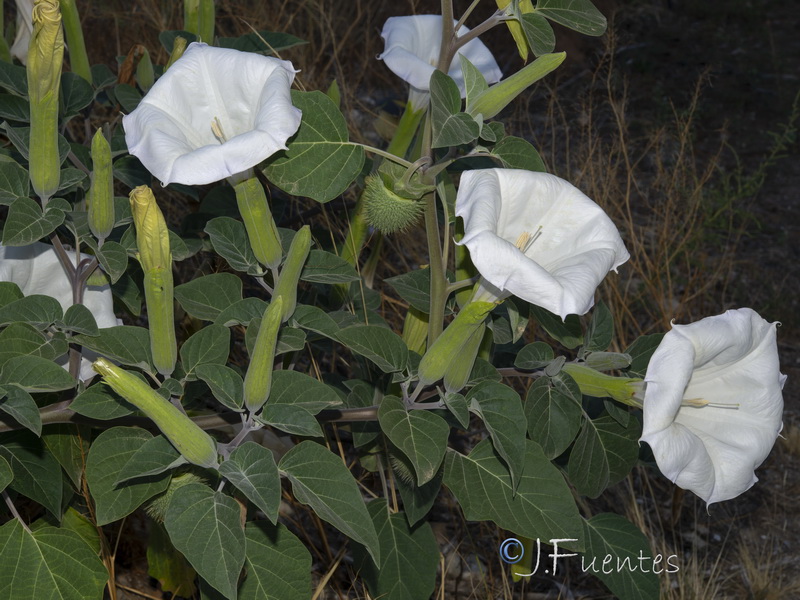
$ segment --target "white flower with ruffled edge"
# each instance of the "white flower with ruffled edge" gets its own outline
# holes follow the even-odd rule
[[[780,373],[776,337],[776,323],[769,323],[750,308],[742,308],[686,325],[673,325],[652,356],[645,376],[644,421],[641,441],[649,443],[661,472],[677,485],[693,492],[710,504],[736,497],[746,491],[758,480],[754,471],[767,457],[782,427],[783,398],[782,390],[786,377]]]
[[[249,170],[273,154],[286,148],[286,142],[299,128],[302,112],[292,105],[290,90],[296,72],[290,62],[237,50],[218,48],[194,42],[155,84],[132,113],[122,118],[129,152],[140,160],[147,169],[165,185],[173,182],[202,185],[228,178],[248,178]]]
[[[65,312],[73,303],[73,295],[71,283],[53,247],[43,243],[38,242],[30,245],[19,247],[8,247],[0,246],[0,281],[15,283],[20,289],[24,296],[43,295],[49,296],[58,301]],[[112,293],[109,285],[97,286],[90,285],[84,290],[83,304],[91,311],[99,328],[105,328],[121,325],[114,312]],[[85,380],[90,379],[96,374],[90,365],[97,355],[84,349],[80,373],[80,379]],[[63,357],[57,361],[68,369],[68,357]],[[67,251],[68,256],[74,263],[75,251]],[[91,259],[89,255],[81,254],[82,259]]]
[[[468,247],[471,260],[482,277],[474,300],[500,300],[513,295],[565,318],[570,314],[584,314],[593,306],[595,290],[609,271],[614,270],[628,259],[629,255],[613,222],[599,206],[568,182],[550,174],[513,169],[469,170],[461,176],[456,202],[456,214],[464,220],[464,237],[458,242]]]
[[[410,85],[409,101],[414,111],[426,107],[429,97],[429,82],[438,62],[441,45],[442,21],[441,15],[415,15],[413,16],[390,17],[385,23],[381,35],[385,42],[384,52],[377,57],[384,61],[389,69]],[[463,55],[483,74],[489,84],[497,83],[502,77],[502,73],[490,50],[478,38],[470,41],[458,50],[456,58],[452,62],[448,74],[457,83],[463,98],[466,94],[461,62],[458,56]],[[462,26],[456,33],[461,36],[470,31],[466,26]]]

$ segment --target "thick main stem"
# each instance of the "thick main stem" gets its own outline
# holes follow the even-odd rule
[[[438,219],[436,207],[436,196],[434,192],[430,192],[422,199],[425,203],[424,212],[426,234],[428,247],[430,275],[431,279],[430,288],[430,307],[428,327],[428,347],[430,347],[443,330],[444,309],[447,293],[447,285],[442,258],[442,249],[439,232]]]

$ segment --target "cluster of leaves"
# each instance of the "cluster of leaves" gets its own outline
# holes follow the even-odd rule
[[[279,332],[275,354],[278,364],[267,403],[253,415],[244,407],[244,369],[230,357],[234,342],[252,352],[268,301],[244,294],[243,280],[270,276],[254,255],[228,184],[210,188],[179,231],[169,232],[175,262],[202,252],[212,252],[225,259],[231,271],[201,275],[175,285],[174,298],[196,328],[180,345],[178,367],[168,379],[157,376],[147,328],[131,324],[99,329],[92,313],[78,304],[64,311],[55,299],[40,294],[24,297],[16,283],[0,283],[0,407],[18,430],[0,435],[0,488],[11,507],[17,495],[31,499],[46,512],[30,524],[13,517],[0,527],[0,597],[100,598],[108,579],[102,526],[120,521],[144,505],[153,517],[148,558],[164,589],[190,595],[197,574],[203,598],[308,598],[311,586],[311,553],[280,518],[283,490],[354,542],[352,549],[373,597],[422,599],[434,590],[439,550],[426,517],[444,486],[457,500],[467,520],[484,520],[528,538],[576,540],[568,547],[590,558],[607,554],[636,556],[648,543],[633,525],[616,515],[581,516],[575,496],[596,497],[626,476],[638,459],[639,419],[611,399],[585,397],[552,348],[560,347],[581,364],[606,364],[632,377],[641,376],[658,338],[641,338],[623,354],[608,353],[614,329],[609,310],[600,303],[587,323],[573,316],[565,320],[517,299],[495,308],[490,317],[491,362],[478,358],[464,390],[453,393],[430,389],[428,410],[410,410],[403,390],[416,379],[420,358],[382,317],[380,293],[364,287],[356,270],[332,248],[313,248],[303,268],[297,307]],[[8,206],[2,233],[3,246],[24,246],[55,235],[95,255],[119,305],[131,317],[142,315],[142,279],[128,199],[116,198],[116,228],[102,245],[92,238],[84,205],[93,164],[85,141],[60,137],[61,187],[44,209],[32,197],[27,173],[29,117],[25,68],[0,61],[0,117],[8,144],[0,151],[0,203]],[[285,150],[262,165],[267,180],[287,193],[327,203],[364,175],[365,149],[349,141],[346,122],[333,98],[320,92],[292,91],[292,102],[303,111],[302,125]],[[507,168],[545,170],[537,151],[523,139],[505,134],[502,123],[483,121],[489,88],[479,71],[464,61],[467,96],[464,107],[456,83],[438,70],[431,79],[432,144],[451,164],[453,156],[494,160]],[[128,403],[100,381],[85,387],[60,366],[71,348],[93,352],[137,372],[166,398],[193,411],[196,421],[216,431],[223,460],[215,470],[187,466],[176,449]],[[91,83],[67,71],[62,76],[60,127],[98,105],[133,111],[145,90],[119,80],[106,66],[94,66]],[[525,37],[536,55],[552,51],[550,20],[596,35],[598,14],[588,1],[539,1],[540,11],[520,17]],[[387,281],[407,304],[426,316],[431,311],[430,270],[423,267]],[[109,131],[115,180],[128,187],[151,183],[151,175],[127,151],[121,130]],[[347,459],[360,463],[350,468],[326,447],[326,421],[351,411],[372,411],[373,421],[349,424]],[[657,595],[658,579],[651,573],[623,571],[599,575],[620,598],[649,598]],[[358,479],[391,463],[402,509],[382,497],[365,503]],[[263,32],[219,41],[219,45],[258,53],[299,43],[299,39]],[[275,452],[252,440],[230,444],[237,423],[244,420],[280,441]],[[447,447],[450,431],[483,427],[489,435],[466,453]],[[523,394],[503,380],[508,372],[534,380]],[[551,340],[524,343],[531,320],[547,332]],[[191,39],[189,32],[166,32],[161,38],[168,52],[178,34]],[[279,230],[284,254],[296,232]],[[539,62],[537,79],[558,65]],[[175,184],[174,189],[197,199],[197,191]],[[442,170],[442,186],[453,188],[447,171]],[[344,354],[349,368],[337,367],[336,356]],[[445,201],[453,223],[452,194]]]

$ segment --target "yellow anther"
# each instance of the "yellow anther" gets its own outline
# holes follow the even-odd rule
[[[522,232],[517,239],[514,245],[524,253],[529,249],[532,245],[542,234],[542,226],[540,225],[536,231],[536,232],[532,234],[526,231]]]
[[[211,128],[212,132],[215,137],[220,143],[224,143],[227,139],[223,131],[221,123],[218,117],[215,116],[211,123]]]

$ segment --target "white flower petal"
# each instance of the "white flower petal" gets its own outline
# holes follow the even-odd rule
[[[65,311],[73,304],[72,287],[53,247],[46,244],[38,242],[24,247],[0,247],[0,281],[17,283],[25,297],[38,294],[54,297]],[[85,290],[83,303],[91,312],[100,328],[116,326],[121,324],[113,310],[113,300],[110,286],[90,286]],[[89,379],[96,374],[90,366],[94,356],[90,351],[84,351],[80,375],[81,379]],[[76,253],[68,251],[68,254],[73,261]],[[81,258],[91,258],[82,253]]]
[[[32,16],[34,0],[16,0],[17,15],[16,18],[16,34],[15,39],[10,49],[10,55],[19,60],[24,66],[27,62],[27,58],[29,45],[33,29]]]
[[[296,72],[288,61],[229,49],[216,48],[200,43],[192,43],[181,58],[159,79],[133,112],[123,118],[129,152],[140,159],[146,168],[166,185],[173,182],[188,184],[206,184],[244,172],[278,151],[286,148],[286,142],[299,128],[301,112],[291,104],[290,88]],[[222,144],[214,135],[211,124],[218,118],[225,140]]]
[[[384,61],[389,69],[409,84],[419,92],[429,92],[430,78],[438,61],[441,44],[442,20],[440,15],[416,15],[389,18],[384,25],[381,35],[385,42],[384,51],[378,58]],[[457,54],[464,56],[478,68],[490,85],[501,80],[502,74],[492,54],[480,40],[476,39],[467,43]],[[465,84],[460,62],[457,57],[452,63],[448,75],[455,80],[464,98]],[[463,25],[458,31],[458,35],[463,35],[470,30]]]
[[[770,324],[750,308],[734,310],[687,325],[676,325],[667,333],[651,359],[645,379],[644,422],[641,440],[650,444],[661,472],[679,486],[694,492],[709,504],[739,496],[757,481],[754,471],[765,459],[780,432],[783,406],[782,389],[785,378],[779,371],[775,324]],[[704,406],[684,405],[683,401],[700,401],[710,403]]]
[[[460,242],[469,248],[471,260],[484,279],[506,296],[512,294],[565,318],[569,314],[584,314],[591,308],[595,289],[610,270],[615,269],[630,257],[615,226],[600,207],[569,183],[553,175],[513,169],[470,170],[462,175],[456,202],[456,215],[463,218],[465,234]],[[514,245],[522,234],[530,234],[535,239],[524,252]]]

